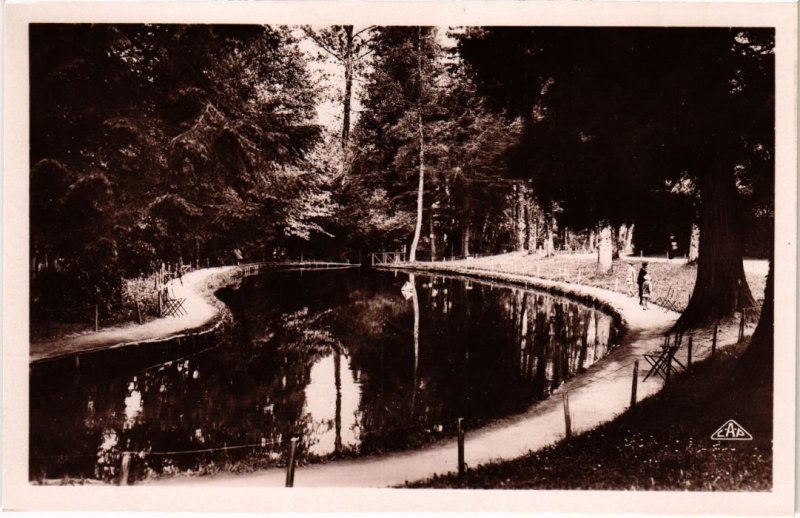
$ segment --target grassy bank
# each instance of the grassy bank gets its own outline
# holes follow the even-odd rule
[[[415,483],[409,487],[458,488],[603,489],[708,490],[768,490],[772,483],[772,386],[754,386],[739,374],[737,360],[746,347],[747,341],[718,353],[715,360],[697,364],[691,373],[676,377],[665,389],[614,420],[591,431],[537,452],[512,461],[496,463],[468,470],[465,476],[441,476]],[[710,436],[728,419],[734,419],[753,435],[753,441],[713,441]]]
[[[157,303],[157,295],[154,276],[129,278],[120,280],[120,300],[112,304],[102,304],[98,307],[99,311],[98,320],[99,327],[104,328],[140,323],[139,316],[142,324],[158,318]],[[79,305],[73,308],[73,318],[55,317],[45,318],[41,316],[34,321],[30,331],[30,341],[45,341],[93,331],[94,327],[95,309],[93,304]],[[139,305],[137,310],[137,300]]]
[[[626,261],[618,259],[613,262],[611,272],[599,274],[595,255],[561,255],[548,258],[542,258],[517,252],[500,255],[452,262],[451,264],[469,267],[490,269],[500,272],[529,275],[552,280],[595,286],[623,293],[627,291],[626,275],[627,267]],[[667,293],[672,288],[676,302],[675,309],[681,311],[685,308],[694,287],[697,271],[696,265],[688,265],[678,261],[673,262],[651,261],[648,265],[648,270],[653,278],[654,286],[654,300]],[[762,299],[765,288],[766,273],[746,272],[747,281],[755,299]],[[635,257],[631,261],[639,261]],[[639,265],[634,263],[638,271]]]

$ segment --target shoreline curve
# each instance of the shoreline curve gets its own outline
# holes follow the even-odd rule
[[[202,334],[216,329],[230,315],[227,306],[214,295],[218,290],[233,283],[239,270],[237,266],[220,267],[199,269],[188,273],[181,280],[173,279],[168,283],[176,298],[183,298],[186,315],[178,317],[168,316],[158,318],[144,324],[129,324],[46,341],[29,342],[29,365],[61,359],[78,354],[88,354],[102,350],[115,349],[137,344],[166,341],[192,334]]]
[[[542,279],[530,276],[448,265],[419,263],[392,266],[391,269],[470,276],[479,280],[494,280],[517,287],[543,290],[597,304],[621,318],[627,330],[617,348],[582,374],[571,379],[545,400],[535,403],[525,412],[496,420],[480,428],[468,431],[465,442],[465,460],[470,467],[500,460],[509,460],[554,444],[565,437],[564,418],[559,395],[569,391],[573,434],[587,431],[615,418],[630,407],[631,378],[633,363],[645,353],[657,348],[663,341],[663,335],[678,317],[677,313],[657,307],[643,311],[636,299],[605,289]],[[302,466],[295,473],[295,485],[306,487],[385,487],[457,471],[456,440],[450,437],[415,450]],[[250,474],[223,473],[212,477],[176,476],[146,481],[142,483],[164,485],[281,486],[285,483],[285,469],[271,468]],[[637,402],[662,389],[663,382],[659,377],[640,382],[645,372],[641,371]],[[699,361],[709,353],[708,349],[697,344],[693,358]],[[719,348],[735,341],[735,336],[720,335]]]

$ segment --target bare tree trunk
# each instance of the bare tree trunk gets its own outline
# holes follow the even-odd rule
[[[511,206],[511,213],[512,235],[511,237],[514,242],[512,248],[516,250],[516,243],[518,232],[518,220],[517,213],[518,209],[517,202],[517,195],[516,195],[518,188],[517,184],[512,185]]]
[[[525,229],[523,241],[523,250],[530,250],[531,230],[531,217],[529,204],[527,200],[524,200],[523,206],[524,218],[524,227]]]
[[[696,263],[698,259],[699,255],[700,233],[700,229],[697,223],[693,223],[691,230],[690,242],[688,254],[688,263]]]
[[[467,219],[462,226],[462,255],[465,257],[469,256],[470,252],[470,224]]]
[[[625,253],[630,256],[633,252],[633,244],[632,244],[635,226],[635,224],[631,224],[627,229],[625,246]]]
[[[434,207],[432,202],[431,205],[429,215],[429,226],[430,230],[429,232],[431,260],[433,261],[436,260],[437,255],[436,238],[434,222]]]
[[[421,90],[422,82],[422,44],[421,27],[418,28],[417,57],[418,78],[420,83],[420,90],[418,102],[418,127],[419,149],[419,177],[417,201],[417,216],[414,235],[412,242],[409,259],[411,263],[416,261],[416,253],[421,231],[423,212],[424,174],[424,136],[422,116],[422,94]]]
[[[536,204],[532,199],[528,199],[528,206],[529,216],[527,222],[527,250],[530,252],[535,252],[537,248],[538,232],[538,213]]]
[[[354,62],[355,57],[353,54],[353,25],[344,26],[345,36],[345,51],[344,55],[345,79],[345,87],[343,103],[343,118],[341,140],[342,149],[346,147],[349,140],[352,92],[352,86]]]
[[[600,234],[600,239],[598,247],[598,271],[601,273],[608,273],[611,269],[613,258],[612,228],[608,225],[604,225],[601,229]]]
[[[515,184],[513,189],[514,193],[514,227],[515,233],[514,238],[516,251],[523,251],[525,248],[525,230],[524,207],[524,197],[523,186]]]
[[[612,236],[612,259],[619,259],[620,247],[620,234],[618,228],[611,226]]]
[[[553,224],[553,217],[549,215],[545,217],[546,233],[546,239],[544,247],[545,249],[545,257],[552,257],[555,253],[554,247]]]

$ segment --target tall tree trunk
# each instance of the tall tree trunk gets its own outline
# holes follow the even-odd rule
[[[462,225],[462,238],[461,242],[462,246],[462,254],[465,258],[470,255],[470,223],[466,217]]]
[[[526,249],[530,252],[535,252],[537,248],[538,234],[538,213],[536,203],[530,198],[528,202],[529,212],[529,216],[527,230],[528,237],[527,238],[528,244]]]
[[[744,274],[742,247],[740,239],[741,230],[736,223],[736,190],[733,171],[723,166],[714,164],[701,179],[701,206],[700,227],[702,231],[700,237],[697,278],[691,297],[686,309],[676,324],[676,329],[689,329],[705,325],[731,316],[739,309],[751,307],[754,301]]]
[[[613,234],[611,226],[604,224],[600,231],[600,238],[598,248],[598,271],[601,273],[607,273],[611,270],[613,258],[613,251],[612,234]]]
[[[550,257],[555,255],[553,229],[554,226],[553,221],[553,215],[549,215],[545,217],[546,233],[546,239],[544,247],[545,249],[545,257]]]
[[[516,243],[518,232],[518,221],[517,212],[518,208],[517,203],[517,197],[516,193],[518,188],[517,184],[512,184],[511,207],[511,216],[512,234],[511,238],[513,242],[512,247],[514,249],[516,249]]]
[[[346,148],[349,140],[351,111],[352,89],[353,72],[355,56],[353,54],[353,48],[354,42],[352,25],[344,26],[345,36],[345,50],[344,54],[345,80],[345,88],[343,102],[343,109],[341,141],[342,148]]]
[[[422,116],[422,42],[421,27],[418,28],[417,57],[418,78],[420,85],[420,89],[418,103],[418,127],[419,149],[419,176],[417,200],[417,216],[414,235],[412,242],[409,259],[411,263],[416,261],[416,252],[420,237],[423,213],[424,173],[424,136]]]
[[[515,251],[523,251],[525,248],[525,230],[524,207],[524,197],[523,186],[515,184],[513,189],[514,195],[514,229]]]
[[[625,240],[625,245],[624,250],[626,255],[631,255],[633,252],[633,245],[632,243],[635,224],[631,224],[627,229]]]
[[[437,255],[436,238],[434,220],[434,205],[432,202],[431,205],[429,215],[429,230],[430,248],[431,260],[435,262]]]
[[[619,227],[617,238],[617,252],[616,250],[617,255],[622,254],[626,254],[625,249],[625,244],[626,244],[628,228],[626,224],[622,223]]]
[[[697,262],[699,254],[700,233],[700,229],[697,223],[693,223],[691,230],[690,242],[688,254],[688,262],[693,263]]]
[[[528,200],[524,200],[523,210],[524,216],[524,227],[525,229],[523,241],[523,250],[530,250],[531,232],[531,215]]]

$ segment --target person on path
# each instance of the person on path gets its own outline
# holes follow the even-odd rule
[[[639,271],[637,280],[639,293],[640,305],[643,305],[643,285],[645,281],[645,277],[648,273],[647,268],[649,263],[644,262],[640,270]]]
[[[651,275],[649,273],[644,276],[644,281],[642,285],[642,293],[643,309],[648,311],[648,302],[650,298],[652,289]]]
[[[627,264],[626,278],[627,288],[627,293],[629,297],[634,297],[636,290],[636,285],[637,281],[635,267],[630,263]]]

